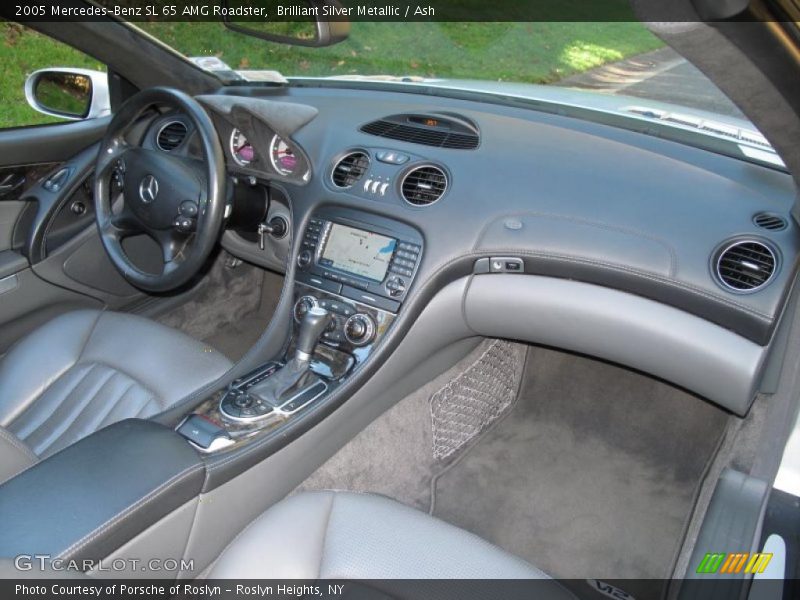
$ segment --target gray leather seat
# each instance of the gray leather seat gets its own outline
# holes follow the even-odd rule
[[[272,507],[252,523],[229,545],[209,571],[208,578],[269,579],[345,579],[349,580],[412,579],[550,579],[542,571],[472,534],[419,511],[382,496],[349,492],[322,491],[301,493],[287,498]],[[547,598],[573,598],[559,585],[554,582],[547,589]]]
[[[143,418],[156,414],[223,374],[230,366],[230,362],[218,352],[182,333],[147,319],[122,313],[81,310],[59,316],[33,332],[16,344],[0,363],[0,483],[40,459],[107,425],[126,418],[137,417]]]

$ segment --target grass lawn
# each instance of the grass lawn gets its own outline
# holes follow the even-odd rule
[[[0,108],[0,128],[62,121],[58,118],[46,116],[30,108],[25,99],[24,84],[27,74],[44,67],[75,67],[105,70],[103,65],[66,45],[34,32],[18,24],[0,21]]]
[[[302,48],[268,43],[226,30],[220,23],[143,23],[138,26],[189,56],[215,55],[235,69],[275,69],[287,75],[314,76],[357,74],[417,75],[427,77],[468,78],[543,83],[551,83],[569,75],[661,47],[662,43],[639,23],[628,22],[530,23],[398,23],[354,22],[349,40],[329,48]],[[0,100],[4,109],[0,113],[0,127],[53,121],[28,109],[24,99],[23,86],[25,75],[35,69],[50,66],[74,66],[98,68],[96,62],[43,36],[6,22],[0,22]]]

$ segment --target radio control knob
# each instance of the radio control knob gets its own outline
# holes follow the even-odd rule
[[[312,308],[317,306],[317,300],[314,296],[306,295],[298,299],[295,304],[293,310],[293,315],[296,322],[300,323],[307,312]]]
[[[348,318],[344,327],[344,334],[346,339],[355,346],[362,346],[369,343],[374,339],[376,331],[376,326],[374,321],[369,315],[362,313],[358,313]]]
[[[308,250],[303,250],[298,256],[297,262],[299,267],[303,269],[310,265],[312,261],[312,253]]]

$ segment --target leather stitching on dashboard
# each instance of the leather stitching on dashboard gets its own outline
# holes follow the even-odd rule
[[[77,553],[113,526],[130,516],[138,509],[143,507],[155,499],[174,485],[178,485],[182,481],[197,472],[203,469],[203,464],[193,464],[161,484],[139,500],[122,510],[63,551],[58,556],[59,558],[66,559]]]

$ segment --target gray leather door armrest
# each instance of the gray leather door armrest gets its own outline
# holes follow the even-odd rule
[[[21,554],[45,554],[66,559],[95,560],[104,557],[167,514],[199,494],[205,475],[202,459],[183,438],[170,429],[150,421],[129,419],[114,424],[87,437],[42,461],[0,486],[0,512],[3,516],[3,525],[0,529],[0,557],[11,557]]]

